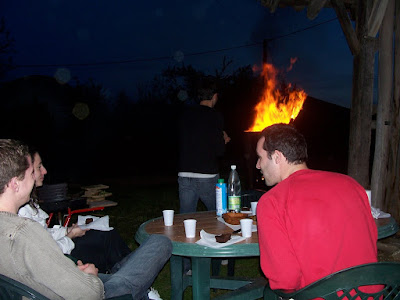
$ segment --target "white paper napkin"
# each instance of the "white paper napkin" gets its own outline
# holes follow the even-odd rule
[[[388,218],[392,215],[390,214],[382,211],[378,208],[374,208],[376,207],[371,206],[371,211],[373,218],[377,219],[380,218]]]
[[[114,229],[113,227],[109,227],[109,217],[108,215],[101,218],[89,215],[84,216],[78,215],[78,223],[77,221],[78,226],[82,229],[92,229],[102,231],[110,231]],[[94,221],[88,224],[85,223],[87,218],[92,218]]]
[[[243,237],[238,235],[232,235],[230,240],[229,240],[225,243],[217,243],[215,237],[216,235],[208,233],[201,229],[200,234],[201,239],[195,243],[197,243],[197,244],[213,248],[220,248],[236,243],[240,242],[247,239]]]
[[[217,220],[223,223],[227,226],[231,228],[235,231],[240,229],[242,227],[239,225],[233,225],[226,222],[225,221],[222,217],[217,217]],[[257,232],[257,225],[253,224],[252,227],[252,232]]]

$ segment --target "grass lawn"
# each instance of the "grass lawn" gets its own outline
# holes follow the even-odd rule
[[[178,187],[177,183],[157,184],[158,183],[142,185],[124,183],[120,184],[101,182],[110,186],[109,190],[113,195],[108,199],[118,202],[118,206],[105,209],[102,214],[110,216],[110,226],[115,227],[132,250],[139,246],[134,239],[134,235],[141,224],[146,221],[153,218],[162,216],[162,210],[167,209],[173,209],[177,212],[179,210]],[[236,260],[235,269],[235,276],[244,277],[258,277],[262,276],[259,266],[259,258],[241,258]],[[170,268],[169,263],[167,263],[154,282],[153,287],[158,290],[163,299],[170,299]],[[192,299],[191,288],[190,287],[185,292],[184,299]],[[221,266],[221,275],[225,276],[227,271],[227,266]],[[212,297],[218,294],[224,293],[224,291],[212,292]],[[197,210],[206,210],[200,203]]]

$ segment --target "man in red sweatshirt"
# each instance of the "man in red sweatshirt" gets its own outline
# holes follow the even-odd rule
[[[305,139],[293,126],[284,124],[275,124],[264,129],[257,144],[258,160],[256,166],[262,173],[268,186],[277,185],[262,196],[257,207],[257,215],[261,268],[268,279],[271,289],[282,289],[289,292],[300,289],[313,282],[339,270],[358,265],[377,261],[377,229],[372,216],[367,196],[363,187],[350,177],[342,174],[308,169],[306,162],[307,158],[307,147]]]

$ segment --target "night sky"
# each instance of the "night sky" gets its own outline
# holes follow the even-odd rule
[[[152,1],[100,0],[96,1],[56,0],[30,1],[16,0],[12,1],[1,1],[0,10],[14,39],[17,53],[13,55],[14,63],[20,67],[8,73],[5,81],[28,75],[39,74],[52,76],[58,74],[67,81],[72,77],[78,77],[82,83],[91,77],[106,88],[106,94],[112,97],[122,90],[134,99],[138,84],[145,84],[168,66],[190,65],[209,74],[215,74],[215,69],[220,69],[224,57],[234,61],[228,69],[228,73],[247,65],[260,65],[262,61],[262,40],[268,38],[268,60],[281,70],[289,66],[291,57],[299,58],[293,69],[287,76],[287,80],[304,89],[311,96],[349,108],[351,101],[352,67],[352,56],[333,9],[323,9],[314,21],[307,20],[306,11],[297,12],[290,8],[278,8],[274,15],[256,0],[212,0],[196,2],[190,1]]]

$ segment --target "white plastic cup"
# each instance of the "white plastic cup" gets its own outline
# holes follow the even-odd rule
[[[241,227],[242,237],[248,238],[252,236],[252,227],[253,221],[254,220],[245,218],[246,219],[241,219],[240,222]]]
[[[256,215],[256,211],[257,205],[258,202],[251,202],[251,209],[252,215]]]
[[[371,206],[371,190],[366,190],[366,191],[368,198],[370,206]]]
[[[196,224],[197,220],[193,219],[186,219],[188,220],[184,220],[184,226],[185,230],[186,238],[194,238],[196,234]]]
[[[163,214],[164,222],[165,226],[171,226],[173,225],[174,211],[175,210],[163,210]]]

